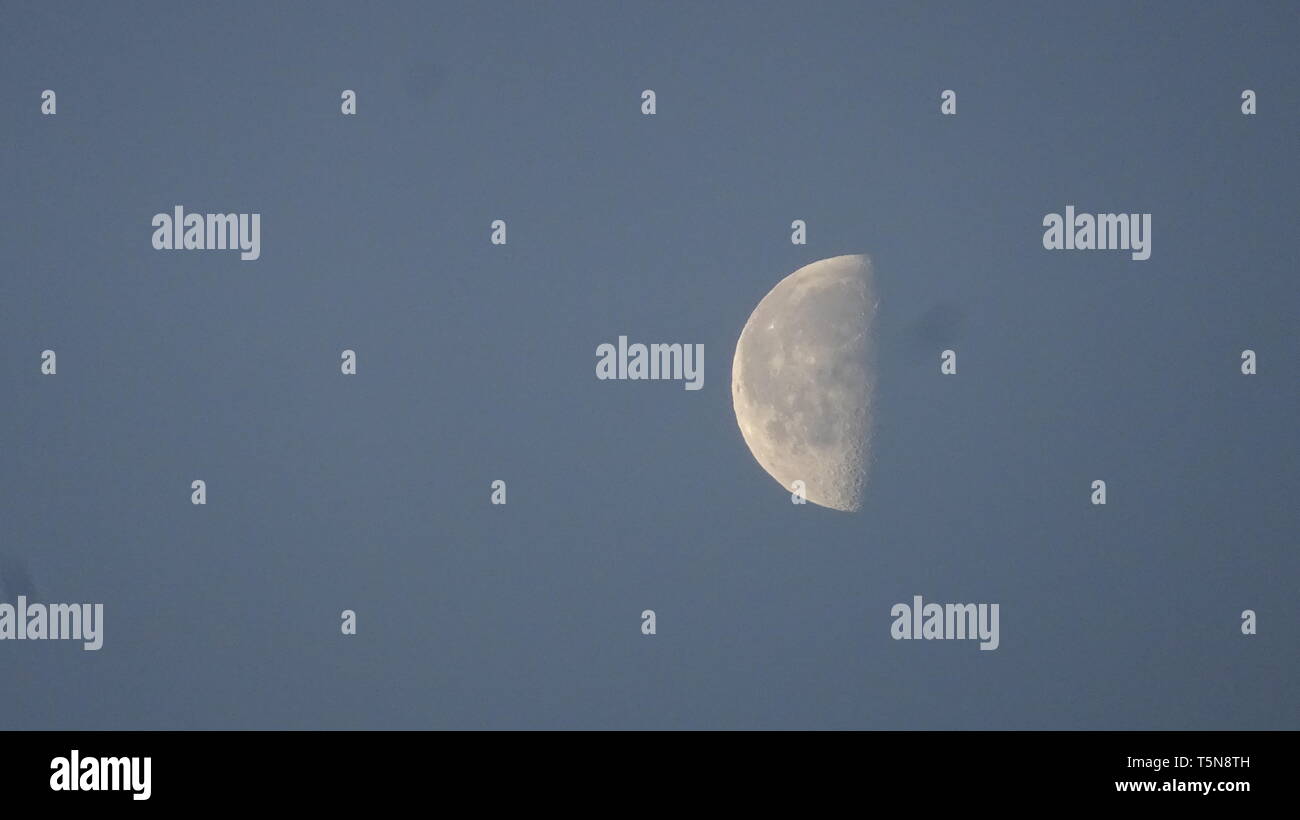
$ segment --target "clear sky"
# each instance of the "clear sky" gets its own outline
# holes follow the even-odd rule
[[[104,603],[104,649],[52,641],[0,642],[0,728],[1300,728],[1297,249],[1299,23],[1296,3],[388,3],[2,3],[0,13],[0,600]],[[870,253],[881,298],[875,465],[860,513],[795,506],[746,450],[731,409],[730,368],[737,337],[754,306],[782,277],[817,258]],[[153,250],[151,216],[179,204],[193,211],[261,213],[261,257]],[[920,594],[928,601],[999,603],[1001,647],[982,653],[972,641],[892,641],[890,607]],[[1152,256],[1043,250],[1042,217],[1065,209],[1152,213]],[[705,345],[704,387],[595,379],[595,348],[618,338]],[[939,375],[941,349],[958,350],[958,376]],[[958,92],[958,116],[939,114],[941,90]],[[1258,351],[1259,375],[1239,373],[1242,349]],[[358,92],[358,116],[340,115],[341,90]],[[357,376],[339,374],[342,349],[358,351]],[[489,243],[491,220],[508,221],[508,245]],[[1107,506],[1089,504],[1091,481],[1108,481]],[[191,480],[207,481],[208,505],[190,505]],[[358,635],[340,635],[341,610],[357,611]],[[508,481],[508,504],[488,503],[493,479]],[[808,222],[808,245],[790,244],[791,220]],[[1240,612],[1258,612],[1258,635],[1241,635]],[[40,92],[57,91],[57,115],[40,115]],[[58,375],[40,375],[45,348],[57,350]],[[657,635],[640,634],[640,612],[657,611]],[[1245,88],[1258,92],[1258,115],[1239,112]],[[657,114],[640,114],[645,88],[657,91]]]

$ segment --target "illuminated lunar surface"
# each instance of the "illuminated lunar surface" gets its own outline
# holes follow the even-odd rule
[[[759,302],[743,329],[736,348],[732,376],[733,406],[742,435],[758,463],[789,492],[801,480],[807,500],[825,507],[851,512],[861,508],[871,454],[872,401],[875,384],[873,330],[876,307],[871,260],[863,254],[830,258],[807,265],[783,279]]]

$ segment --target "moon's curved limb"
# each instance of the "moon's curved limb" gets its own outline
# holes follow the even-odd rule
[[[871,260],[863,254],[822,259],[804,267],[782,280],[759,302],[742,331],[733,362],[732,385],[734,411],[744,439],[761,466],[788,490],[802,480],[807,501],[847,512],[861,508],[870,455],[872,413],[875,298]]]

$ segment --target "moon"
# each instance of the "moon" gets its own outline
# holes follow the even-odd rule
[[[733,362],[732,393],[734,412],[744,440],[760,465],[789,492],[802,480],[805,499],[825,507],[852,513],[862,506],[871,454],[872,403],[875,385],[874,358],[874,324],[878,302],[874,292],[872,263],[867,255],[844,255],[814,262],[785,277],[759,302],[740,334]]]

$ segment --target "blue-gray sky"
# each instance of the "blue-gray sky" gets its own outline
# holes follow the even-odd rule
[[[0,593],[105,605],[104,649],[90,653],[69,642],[0,642],[0,728],[1300,728],[1297,388],[1298,17],[1295,3],[888,4],[844,3],[83,4],[6,2],[0,10]],[[870,253],[882,299],[876,461],[859,514],[795,506],[745,449],[730,406],[730,358],[749,311],[780,278],[816,258]],[[1043,250],[1041,218],[1072,204],[1081,210],[1153,213],[1153,257]],[[262,256],[152,250],[150,217],[180,204],[191,210],[262,213]],[[1001,648],[983,653],[970,641],[891,641],[889,607],[918,594],[931,601],[1000,603]],[[705,386],[595,380],[595,349],[618,337],[705,344]],[[938,350],[958,349],[959,375],[939,375]],[[359,375],[339,375],[341,349],[358,351]],[[491,220],[508,220],[509,245],[488,243]],[[340,610],[358,612],[359,635],[339,635]],[[358,116],[340,116],[340,90],[357,90]],[[1239,374],[1241,349],[1258,351],[1259,375]],[[958,91],[958,116],[939,115],[940,91]],[[508,481],[508,505],[489,505],[489,482]],[[57,350],[58,376],[41,376],[39,353]],[[808,221],[808,245],[789,243],[791,220]],[[1108,481],[1108,505],[1088,503],[1094,478]],[[194,478],[208,482],[208,505],[188,503]],[[1241,635],[1240,612],[1257,610],[1259,634]],[[44,88],[58,92],[58,115],[40,116]],[[1239,113],[1244,88],[1258,92],[1258,115]],[[657,610],[657,636],[639,633],[644,608]],[[644,88],[658,92],[657,115],[640,114]]]

